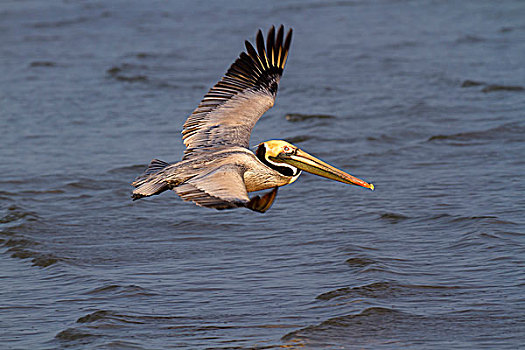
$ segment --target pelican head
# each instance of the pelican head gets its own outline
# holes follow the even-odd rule
[[[303,151],[297,147],[283,140],[271,140],[262,143],[258,146],[257,153],[258,158],[271,167],[288,176],[293,176],[292,182],[299,176],[302,170],[320,176],[345,183],[359,186],[374,190],[374,185],[366,182],[328,164]]]

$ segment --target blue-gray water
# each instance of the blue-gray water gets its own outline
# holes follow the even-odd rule
[[[0,111],[1,115],[0,168],[0,347],[15,349],[95,348],[100,349],[231,348],[412,349],[518,349],[525,344],[525,6],[522,1],[357,1],[209,2],[3,0],[0,5]],[[173,192],[132,203],[130,183],[153,157],[176,162],[184,152],[179,130],[187,117],[242,50],[244,39],[253,40],[257,29],[283,23],[296,31],[275,107],[256,124],[251,144],[270,139],[284,139],[333,164],[375,184],[375,192],[303,174],[296,183],[282,188],[272,209],[263,215],[242,209],[218,212],[182,202]],[[328,115],[332,118],[284,118],[289,113]]]

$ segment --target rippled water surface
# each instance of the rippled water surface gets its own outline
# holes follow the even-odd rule
[[[108,349],[222,348],[419,349],[517,349],[525,344],[525,25],[525,4],[520,1],[335,1],[231,2],[225,3],[144,1],[6,1],[0,3],[0,111],[2,136],[0,143],[0,347],[15,349],[95,348]],[[180,133],[184,120],[242,50],[244,39],[253,40],[256,30],[282,23],[295,29],[294,41],[276,104],[256,125],[251,144],[270,139],[285,139],[331,163],[375,184],[375,193],[305,174],[293,184],[282,188],[272,209],[263,215],[246,210],[214,211],[183,202],[172,192],[132,203],[130,182],[153,157],[177,162],[183,151]]]

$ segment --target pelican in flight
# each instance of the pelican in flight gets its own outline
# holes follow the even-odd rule
[[[282,24],[277,32],[273,26],[267,34],[266,44],[260,29],[256,37],[256,50],[249,42],[245,42],[246,49],[229,68],[225,75],[204,97],[197,108],[186,121],[183,127],[182,136],[186,148],[182,161],[172,164],[156,159],[152,160],[145,173],[134,180],[133,200],[159,194],[167,190],[174,190],[184,201],[191,201],[200,206],[218,209],[245,207],[258,212],[267,212],[275,199],[278,187],[293,183],[303,171],[345,183],[364,187],[373,190],[373,185],[340,170],[312,156],[286,141],[273,140],[260,143],[254,153],[248,149],[252,130],[256,122],[274,103],[280,79],[287,60],[292,36],[291,28],[285,38]],[[249,198],[248,193],[268,189],[273,189],[264,195]]]

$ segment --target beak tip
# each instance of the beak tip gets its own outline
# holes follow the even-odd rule
[[[373,191],[374,191],[375,188],[373,184],[370,184],[370,190]]]

